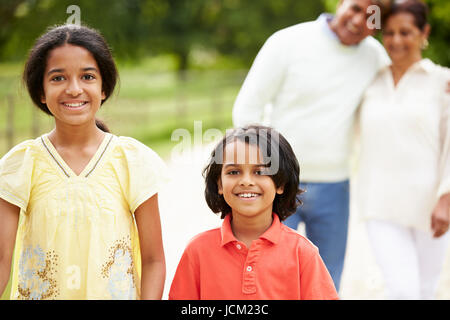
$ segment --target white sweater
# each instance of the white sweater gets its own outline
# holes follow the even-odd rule
[[[308,182],[333,182],[349,179],[349,162],[355,116],[355,112],[365,89],[372,81],[377,71],[389,63],[389,58],[380,43],[370,36],[355,46],[344,46],[329,27],[327,21],[331,16],[322,14],[317,20],[298,24],[276,32],[268,39],[258,54],[250,70],[236,99],[233,111],[233,120],[235,127],[253,123],[262,123],[264,118],[268,119],[268,124],[282,133],[290,143],[299,160],[301,172],[301,180]],[[268,105],[271,106],[271,114],[267,115]]]

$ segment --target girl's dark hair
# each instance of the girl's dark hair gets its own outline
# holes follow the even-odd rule
[[[41,99],[44,94],[43,84],[44,74],[47,64],[47,59],[50,51],[66,44],[83,47],[91,53],[96,61],[101,73],[102,81],[102,90],[105,94],[106,98],[101,103],[103,104],[112,94],[116,85],[118,77],[118,72],[109,47],[102,35],[97,30],[89,28],[85,26],[69,25],[55,26],[49,27],[46,33],[39,37],[30,51],[25,66],[23,74],[23,79],[32,100],[35,105],[47,114],[52,115],[46,104],[41,102]],[[109,132],[108,127],[101,121],[96,118],[96,126],[105,131]]]
[[[249,144],[257,145],[262,153],[264,163],[270,168],[275,169],[269,173],[276,187],[276,188],[283,187],[283,193],[275,196],[272,212],[277,213],[281,221],[285,219],[296,211],[297,207],[302,204],[301,200],[297,197],[304,191],[299,188],[299,166],[298,161],[289,143],[282,135],[272,128],[258,125],[252,125],[235,129],[225,135],[212,152],[208,165],[204,168],[203,173],[205,180],[205,195],[206,201],[211,210],[216,213],[220,212],[222,220],[232,210],[226,202],[223,196],[218,193],[218,182],[221,176],[223,161],[223,154],[226,144],[239,140]]]
[[[401,13],[407,13],[411,14],[414,18],[414,23],[419,30],[424,31],[425,27],[428,22],[428,18],[429,10],[427,5],[423,1],[417,0],[407,0],[403,1],[394,3],[389,13],[384,17],[384,23],[386,23],[387,19],[392,16]]]

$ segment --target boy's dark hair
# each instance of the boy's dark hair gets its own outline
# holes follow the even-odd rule
[[[400,2],[395,2],[388,14],[384,18],[384,25],[389,17],[401,13],[407,13],[411,14],[414,18],[414,24],[419,30],[424,31],[425,27],[428,23],[428,18],[429,10],[427,5],[423,1],[417,0],[407,0]]]
[[[30,51],[25,66],[23,74],[23,79],[31,98],[35,105],[47,114],[52,115],[46,104],[41,102],[41,99],[44,94],[43,84],[44,74],[46,68],[48,55],[51,50],[66,44],[83,47],[91,53],[96,61],[99,68],[102,79],[102,90],[105,94],[106,98],[101,102],[102,104],[112,95],[118,79],[118,72],[109,47],[102,35],[96,30],[84,26],[70,25],[62,25],[48,28],[46,33],[39,37]],[[110,131],[102,121],[96,119],[97,126],[104,131]]]
[[[283,193],[275,196],[272,211],[278,215],[281,221],[285,219],[296,211],[297,207],[302,204],[301,200],[297,197],[304,191],[299,188],[299,166],[298,161],[289,143],[282,135],[272,128],[258,125],[251,125],[244,127],[235,129],[225,135],[212,152],[208,165],[204,168],[203,173],[205,180],[205,196],[207,204],[214,213],[221,213],[222,220],[231,210],[230,206],[225,202],[223,195],[218,194],[218,182],[221,176],[223,161],[223,152],[227,144],[239,140],[251,144],[257,144],[263,156],[264,163],[275,169],[270,175],[277,189],[283,185]]]

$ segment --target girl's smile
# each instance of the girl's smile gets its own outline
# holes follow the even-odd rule
[[[69,109],[76,110],[82,109],[88,102],[89,101],[65,101],[60,103],[64,104],[62,105],[65,107]]]
[[[95,125],[95,115],[98,110],[105,95],[102,89],[102,78],[96,61],[90,52],[82,47],[66,44],[52,50],[49,54],[43,81],[44,95],[41,99],[41,102],[46,104],[48,108],[55,118],[56,125]]]

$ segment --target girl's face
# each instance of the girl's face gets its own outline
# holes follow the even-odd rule
[[[428,26],[423,32],[415,25],[414,16],[409,13],[398,13],[388,18],[383,31],[383,43],[393,63],[406,62],[413,62],[421,58],[421,47],[428,35]]]
[[[275,184],[270,175],[266,175],[266,167],[263,163],[259,148],[255,145],[248,144],[239,140],[226,144],[224,152],[224,159],[220,178],[218,182],[219,194],[223,195],[226,202],[231,208],[233,217],[237,215],[250,218],[265,217],[271,216],[273,202],[276,194],[283,194],[283,187],[276,188]]]
[[[40,101],[47,104],[48,108],[55,118],[56,124],[62,124],[76,126],[88,124],[95,124],[95,115],[98,110],[105,95],[102,89],[102,81],[101,74],[95,59],[89,51],[82,47],[66,44],[65,45],[54,49],[49,53],[43,81],[44,94]]]

